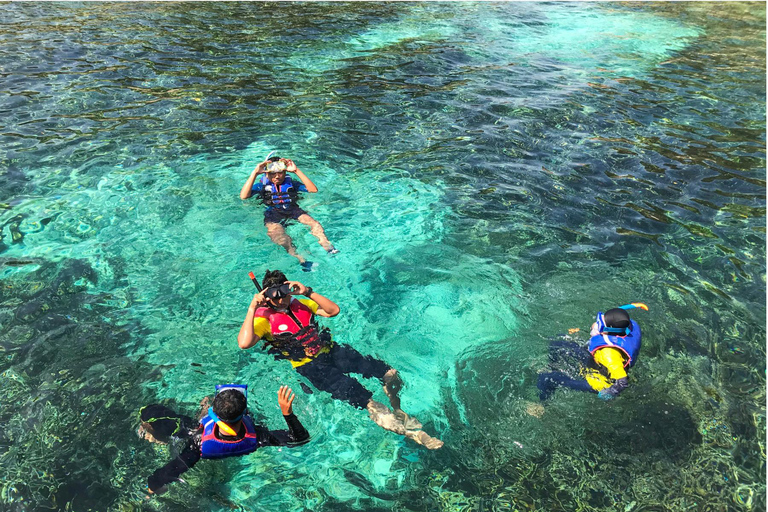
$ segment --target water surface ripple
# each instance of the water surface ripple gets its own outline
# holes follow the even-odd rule
[[[226,3],[7,3],[0,5],[0,416],[0,502],[2,510],[324,510],[765,511],[765,190],[765,3]],[[281,425],[272,394],[282,382],[299,389],[299,376],[257,351],[239,352],[234,339],[252,289],[245,273],[278,267],[297,275],[295,262],[265,238],[259,206],[236,197],[254,163],[275,148],[296,160],[321,189],[302,203],[324,226],[341,253],[331,259],[303,229],[289,228],[301,252],[318,264],[317,271],[297,277],[341,303],[343,313],[327,323],[340,341],[390,361],[405,377],[404,405],[446,441],[446,448],[430,453],[372,426],[364,414],[318,393],[298,396],[296,410],[314,438],[307,446],[216,463],[203,462],[162,498],[143,502],[145,478],[170,457],[169,448],[143,444],[135,435],[137,409],[158,400],[191,414],[216,382],[244,381],[253,388],[252,412],[270,425]],[[540,419],[525,414],[551,338],[569,331],[582,342],[596,310],[640,300],[651,308],[636,317],[644,329],[643,351],[627,391],[610,404],[573,392],[558,392]]]

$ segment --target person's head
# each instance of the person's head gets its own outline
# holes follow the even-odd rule
[[[281,185],[285,180],[287,165],[286,160],[278,157],[271,157],[268,161],[266,171],[267,179],[275,185]]]
[[[247,399],[243,393],[235,389],[226,389],[216,394],[213,403],[213,411],[220,420],[228,424],[232,424],[237,423],[242,418],[247,406]]]
[[[281,309],[287,308],[290,303],[290,296],[285,290],[281,288],[288,280],[284,273],[278,270],[271,271],[267,269],[262,283],[262,287],[265,291],[265,296],[270,304],[274,307]]]
[[[602,314],[602,326],[600,326],[600,332],[604,332],[610,334],[628,334],[631,323],[630,317],[626,310],[619,308],[613,308]]]

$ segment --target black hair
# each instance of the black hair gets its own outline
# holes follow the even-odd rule
[[[247,400],[243,393],[234,389],[226,389],[215,396],[213,403],[213,411],[221,420],[227,422],[234,421],[243,414],[247,406]]]
[[[278,270],[272,270],[274,271],[267,270],[263,279],[262,283],[262,287],[265,289],[269,288],[273,286],[279,286],[283,284],[288,280],[284,273]]]
[[[604,312],[604,321],[606,326],[612,328],[617,328],[622,329],[630,327],[630,317],[626,310],[619,308],[614,308]]]

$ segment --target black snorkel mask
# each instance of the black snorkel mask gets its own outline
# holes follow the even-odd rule
[[[280,284],[282,285],[268,287],[264,292],[264,297],[270,300],[275,301],[282,299],[286,296],[291,295],[294,291],[291,285],[287,283]],[[249,276],[252,281],[259,292],[263,290],[262,286],[259,283],[253,272],[249,272]]]
[[[274,301],[279,300],[287,296],[292,294],[293,290],[292,286],[288,283],[284,283],[284,284],[267,288],[264,294],[265,298],[269,299]]]

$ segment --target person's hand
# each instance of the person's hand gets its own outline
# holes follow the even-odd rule
[[[258,174],[265,173],[267,169],[267,167],[268,161],[264,160],[266,161],[260,163],[256,166],[255,171]]]
[[[602,390],[598,392],[598,397],[603,400],[607,400],[606,401],[614,399],[616,397],[616,393],[614,392],[609,388]]]
[[[291,287],[291,295],[305,295],[309,288],[297,281],[287,281],[286,285],[288,283]]]
[[[286,165],[286,171],[292,173],[297,171],[298,169],[296,165],[293,161],[289,159],[285,159],[284,161]]]
[[[295,398],[291,388],[287,386],[281,386],[278,392],[278,402],[282,412],[283,416],[288,416],[292,414],[292,404]]]
[[[263,306],[267,305],[267,300],[264,294],[267,290],[265,289],[255,294],[251,302],[250,307],[256,309]]]

